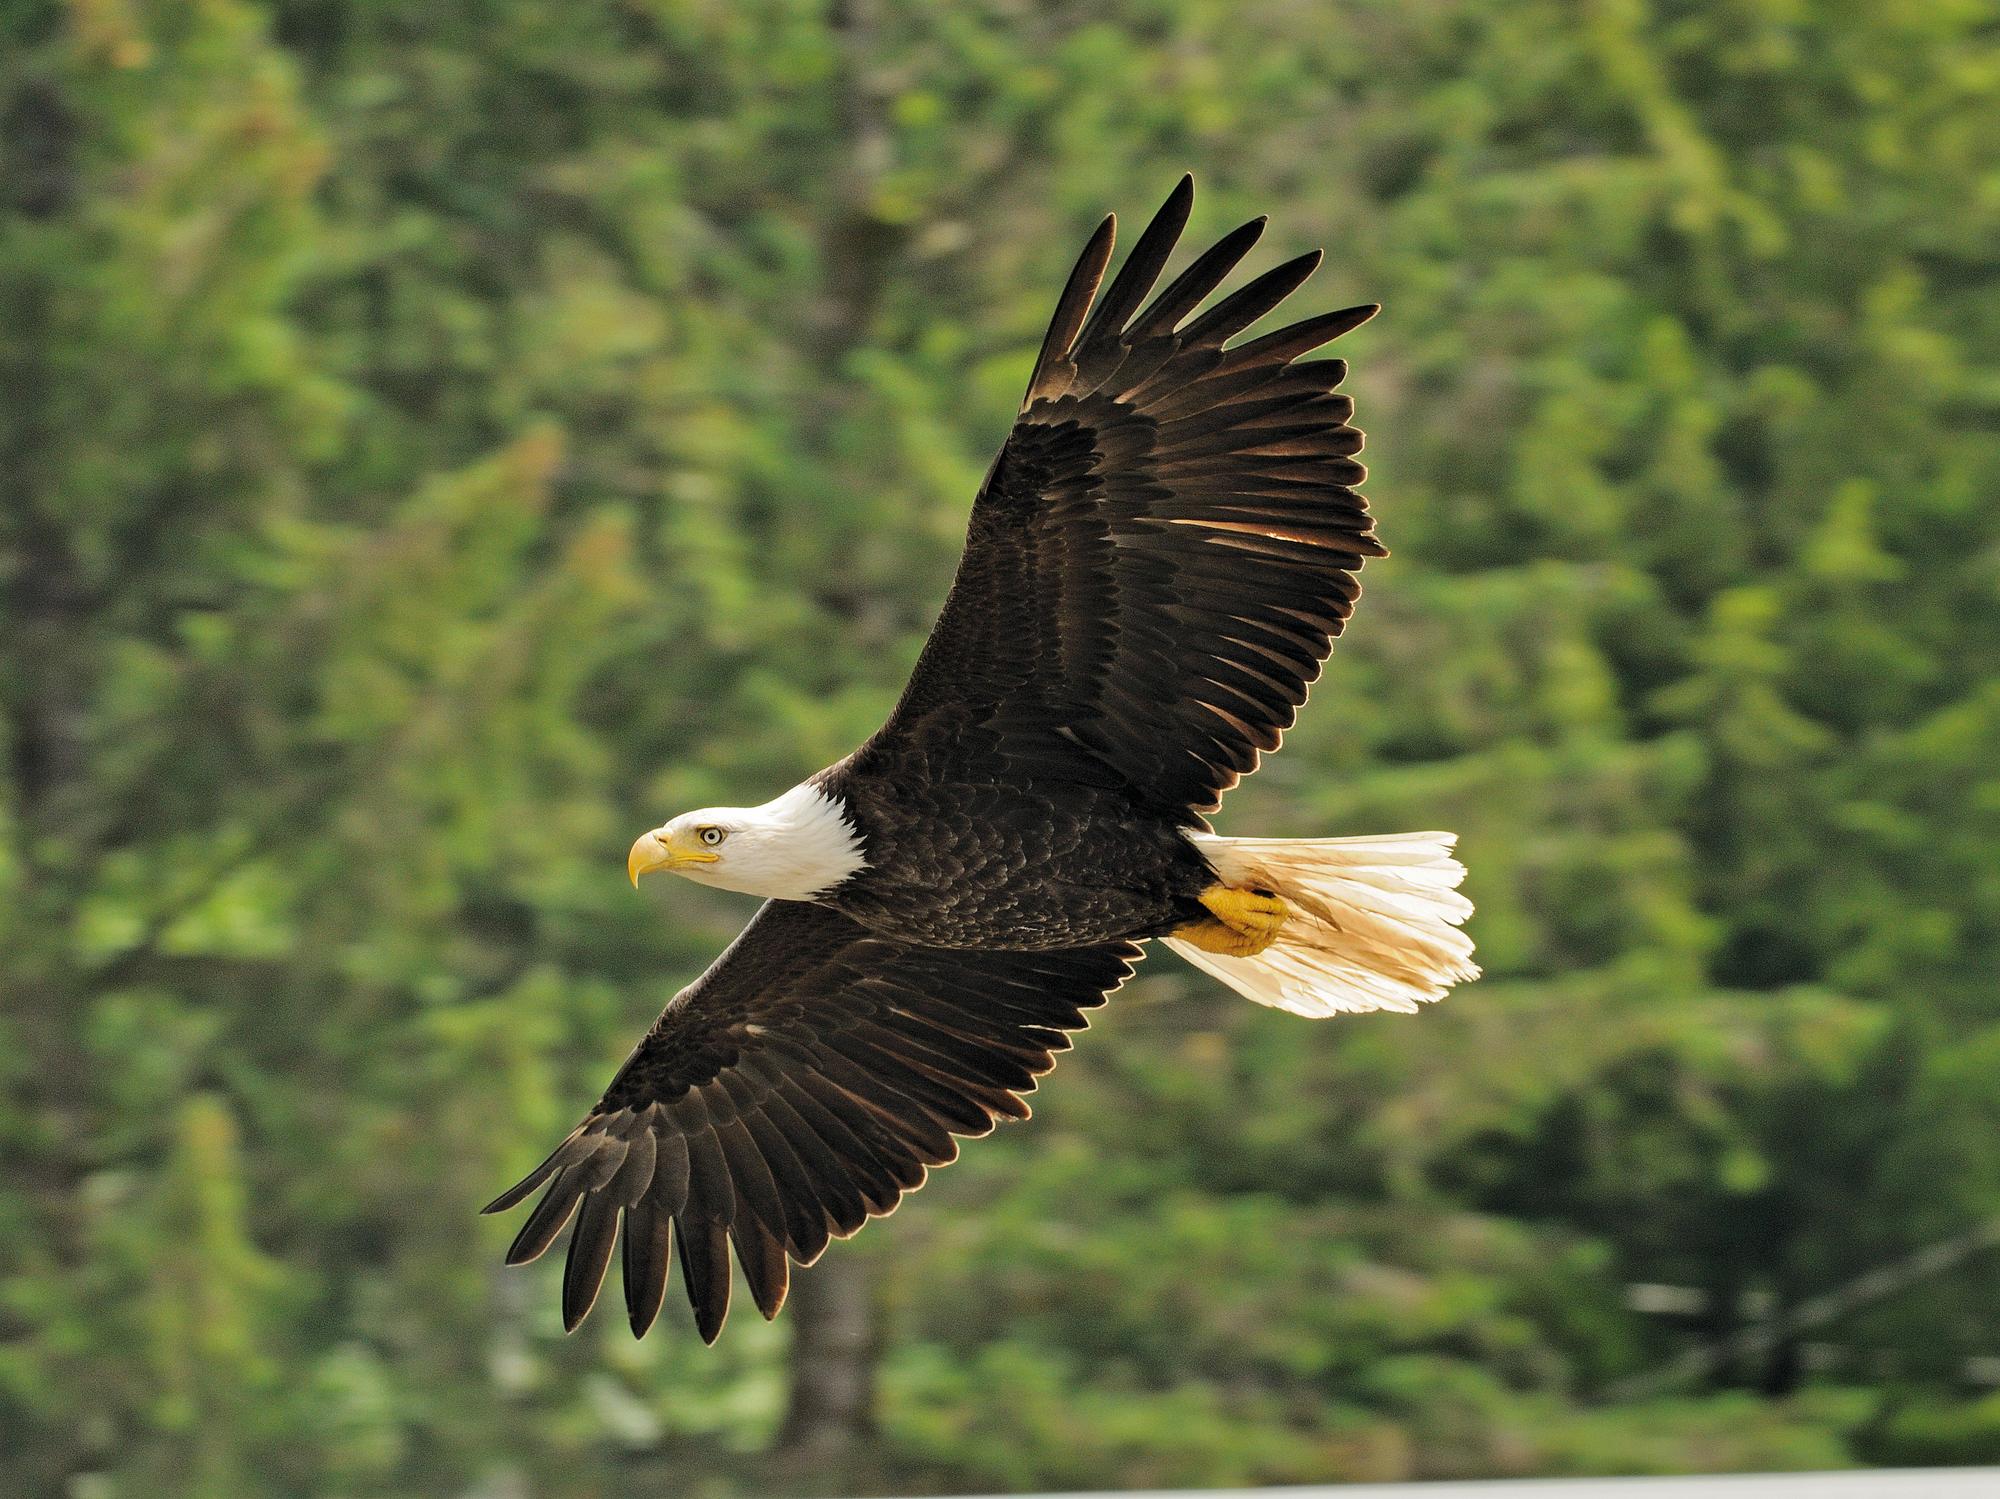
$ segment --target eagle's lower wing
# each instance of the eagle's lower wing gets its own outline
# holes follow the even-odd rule
[[[588,1117],[550,1157],[485,1210],[509,1209],[547,1186],[506,1257],[511,1265],[538,1258],[574,1216],[563,1288],[564,1324],[574,1329],[597,1297],[623,1219],[623,1279],[632,1328],[642,1335],[662,1307],[671,1245],[677,1245],[684,1283],[702,1338],[714,1341],[729,1306],[731,1240],[759,1309],[771,1318],[785,1299],[789,1258],[810,1264],[833,1236],[848,1236],[957,1155],[953,1135],[984,1136],[1001,1116],[1026,1118],[1023,1099],[1095,1006],[1128,975],[1140,952],[1133,944],[1041,953],[923,949],[874,937],[844,915],[810,903],[770,901],[704,975],[672,1000]]]
[[[1159,812],[1192,822],[1279,742],[1354,606],[1363,558],[1384,555],[1356,486],[1364,477],[1350,399],[1330,393],[1346,371],[1341,361],[1292,362],[1372,316],[1373,306],[1328,313],[1229,349],[1224,344],[1281,303],[1318,264],[1317,253],[1290,261],[1194,316],[1260,234],[1260,219],[1222,239],[1140,312],[1187,220],[1193,186],[1184,178],[1101,299],[1094,297],[1110,253],[1113,221],[1107,217],[1071,275],[1034,371],[1022,411],[974,506],[965,553],[945,607],[895,714],[861,755],[922,754],[931,774],[1038,775],[1123,785]]]

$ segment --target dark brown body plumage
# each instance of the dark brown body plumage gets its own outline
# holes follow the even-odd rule
[[[975,503],[958,577],[901,702],[871,741],[817,778],[860,829],[868,866],[816,902],[770,901],[706,974],[672,1000],[589,1116],[551,1157],[488,1208],[506,1209],[545,1189],[507,1257],[534,1259],[575,1219],[564,1280],[564,1321],[574,1327],[595,1299],[623,1225],[625,1298],[637,1333],[659,1313],[673,1245],[702,1337],[714,1338],[729,1304],[731,1244],[761,1311],[776,1314],[789,1269],[881,1213],[1000,1117],[1026,1117],[1022,1096],[1139,956],[1137,944],[1201,914],[1195,897],[1213,878],[1188,836],[1291,723],[1358,594],[1355,571],[1380,549],[1355,484],[1362,478],[1340,361],[1294,362],[1372,315],[1372,306],[1327,313],[1244,343],[1230,343],[1298,288],[1320,257],[1295,258],[1199,311],[1261,234],[1262,219],[1226,235],[1149,302],[1193,201],[1183,180],[1100,298],[1113,221],[1100,225],[1062,293],[1018,418]]]
[[[1045,786],[912,780],[903,761],[870,772],[865,756],[827,772],[820,784],[847,802],[870,866],[825,896],[824,902],[880,935],[938,947],[1043,950],[1159,936],[1204,914],[1197,897],[1216,877],[1178,826],[1152,813],[1118,790],[1068,784]]]

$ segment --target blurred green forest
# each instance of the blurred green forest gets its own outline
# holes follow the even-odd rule
[[[2000,1216],[2000,17],[1991,0],[1140,0],[1077,7],[1027,0],[649,0],[383,5],[354,0],[7,0],[0,25],[0,1489],[11,1496],[730,1496],[1171,1485],[2000,1460],[2000,1250],[1664,1382],[1648,1371]],[[1284,754],[1233,796],[1218,825],[1240,834],[1459,829],[1487,977],[1425,1014],[1310,1022],[1257,1009],[1160,954],[1010,1127],[808,1274],[777,1324],[740,1309],[712,1352],[676,1304],[642,1344],[611,1314],[561,1335],[553,1264],[502,1271],[511,1226],[475,1211],[574,1124],[638,1032],[746,919],[753,903],[686,885],[632,894],[621,861],[633,834],[690,805],[764,800],[872,731],[916,656],[1064,273],[1103,210],[1142,222],[1184,168],[1202,184],[1189,242],[1270,212],[1256,267],[1325,244],[1301,312],[1379,299],[1386,313],[1346,341],[1388,560]],[[1631,1285],[1673,1286],[1675,1311],[1634,1309]]]

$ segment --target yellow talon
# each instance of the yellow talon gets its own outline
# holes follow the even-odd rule
[[[1233,957],[1250,957],[1262,952],[1275,941],[1291,912],[1286,902],[1277,896],[1218,884],[1201,893],[1199,899],[1213,917],[1189,923],[1172,934],[1203,950]]]

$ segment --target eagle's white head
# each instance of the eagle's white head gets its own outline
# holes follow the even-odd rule
[[[772,898],[802,900],[823,894],[865,866],[861,836],[840,800],[804,782],[774,800],[753,808],[707,808],[685,813],[638,838],[628,855],[628,872],[635,886],[642,874],[663,869],[707,885]]]

